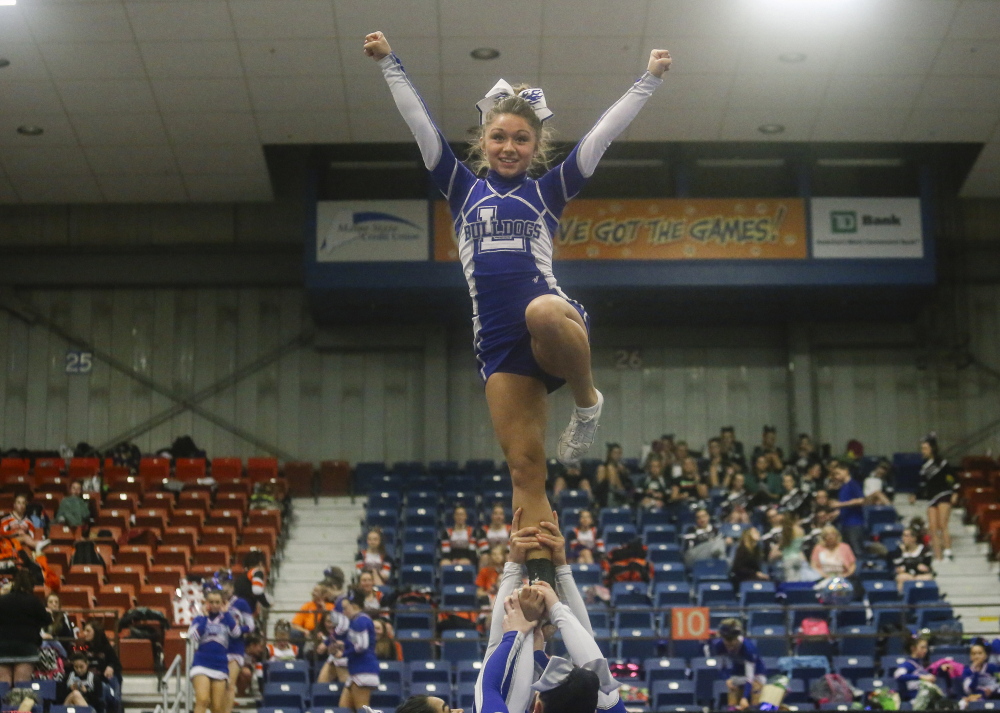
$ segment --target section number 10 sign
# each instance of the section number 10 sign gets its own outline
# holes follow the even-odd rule
[[[679,607],[672,610],[671,640],[703,640],[709,637],[709,607]]]

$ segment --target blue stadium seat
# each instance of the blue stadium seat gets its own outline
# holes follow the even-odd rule
[[[399,569],[399,584],[403,587],[407,588],[412,587],[433,587],[435,584],[435,570],[432,564],[404,564]]]
[[[645,525],[642,529],[642,535],[644,542],[647,546],[658,544],[677,544],[677,534],[676,529],[671,525],[666,525],[655,524],[651,525]]]
[[[791,671],[791,678],[804,682],[806,689],[814,679],[830,673],[829,665],[826,661],[822,666],[817,663],[817,665],[807,665],[803,663],[799,663],[792,666]]]
[[[459,585],[474,586],[477,573],[477,571],[473,565],[446,565],[441,567],[441,582],[443,586],[452,585]]]
[[[833,672],[838,673],[850,680],[856,685],[858,680],[864,678],[872,678],[875,674],[875,665],[873,656],[848,656],[843,655],[833,658]]]
[[[457,702],[457,707],[467,711],[471,711],[475,704],[475,682],[458,683],[455,697]]]
[[[308,684],[298,683],[265,683],[262,693],[263,706],[306,709],[310,694]]]
[[[403,699],[402,687],[396,684],[382,683],[371,693],[370,706],[373,708],[385,711],[385,707],[398,707]]]
[[[798,639],[794,647],[794,654],[797,656],[818,656],[828,659],[835,655],[836,651],[836,644],[833,640],[826,636],[812,636]]]
[[[714,657],[699,657],[690,659],[690,667],[695,685],[695,691],[698,702],[709,706],[712,699],[712,689],[715,682],[721,680],[721,660]]]
[[[654,709],[663,711],[666,707],[680,705],[696,705],[695,681],[659,681],[653,684],[651,695]]]
[[[559,494],[557,502],[557,507],[560,512],[567,508],[589,508],[591,501],[591,496],[588,491],[581,489],[564,489]]]
[[[748,609],[748,626],[752,628],[760,626],[776,626],[785,627],[787,620],[786,612],[782,609],[774,607],[756,607]]]
[[[399,493],[394,491],[374,491],[369,493],[368,497],[367,506],[368,510],[381,510],[398,511],[402,503]]]
[[[398,510],[393,510],[374,508],[366,509],[365,520],[365,528],[375,527],[388,528],[395,528],[399,523],[399,514]]]
[[[441,607],[472,610],[476,608],[476,601],[477,593],[475,585],[448,585],[441,588]]]
[[[479,497],[477,492],[478,488],[473,487],[465,489],[446,489],[444,496],[444,503],[446,503],[445,514],[445,520],[450,523],[448,516],[453,508],[461,506],[466,509],[468,517],[468,524],[473,525],[478,524],[477,506]]]
[[[869,604],[874,605],[882,603],[897,603],[901,601],[896,585],[895,581],[890,580],[863,581],[863,586],[866,598]]]
[[[482,668],[482,664],[481,660],[462,660],[455,663],[456,677],[456,681],[460,686],[467,683],[474,684],[477,680],[480,672]]]
[[[729,564],[727,560],[721,559],[707,559],[694,562],[691,572],[692,576],[692,581],[696,584],[702,581],[728,581]]]
[[[471,459],[466,461],[464,468],[464,472],[470,476],[480,477],[490,476],[497,473],[497,467],[495,462],[491,459]]]
[[[690,585],[683,581],[662,581],[656,580],[654,587],[654,605],[657,607],[690,606],[691,602]]]
[[[273,661],[268,663],[265,672],[265,680],[270,683],[277,682],[309,683],[309,662],[304,660],[298,660],[294,661]]]
[[[873,691],[882,688],[888,688],[891,690],[896,690],[896,683],[891,672],[885,676],[876,676],[868,678],[859,678],[855,685],[860,689],[867,692]]]
[[[683,557],[681,551],[680,546],[674,543],[661,543],[657,544],[648,545],[647,550],[647,555],[650,562],[655,565],[670,563],[672,564],[683,565]]]
[[[426,507],[416,507],[412,508],[406,508],[405,513],[405,522],[407,527],[436,527],[438,523],[438,512],[436,508]]]
[[[902,523],[896,522],[882,522],[873,525],[871,529],[871,534],[875,537],[881,540],[887,537],[896,538],[901,538],[904,527]]]
[[[393,463],[391,471],[413,479],[423,476],[426,472],[424,464],[420,461],[398,461]]]
[[[302,709],[298,708],[288,707],[261,706],[256,709],[258,713],[302,713]],[[83,709],[78,708],[75,710],[79,711]],[[35,713],[34,708],[32,713]],[[40,711],[40,707],[37,707]]]
[[[899,517],[897,512],[892,505],[887,505],[883,506],[865,506],[864,511],[865,527],[869,532],[873,532],[873,528],[876,524],[885,523],[895,524],[899,522]]]
[[[708,581],[697,585],[697,599],[699,606],[704,606],[735,605],[736,601],[733,590],[732,584],[728,582],[720,582]]]
[[[435,620],[435,614],[431,605],[397,605],[394,614],[394,628],[398,630],[415,629],[433,629]]]
[[[650,525],[673,525],[670,513],[664,509],[656,508],[654,509],[640,509],[638,513],[637,523],[640,527],[644,528]]]
[[[676,563],[665,563],[665,564],[654,565],[653,580],[655,584],[668,583],[687,583],[687,575],[684,566]]]
[[[961,625],[954,617],[954,613],[950,606],[926,606],[917,608],[916,613],[917,617],[916,622],[919,629],[927,628],[933,630],[940,628],[943,625],[948,625],[954,628],[962,629]]]
[[[776,587],[773,582],[757,581],[745,581],[740,584],[740,605],[743,607],[751,606],[755,604],[775,604]]]
[[[599,528],[605,528],[616,525],[633,525],[635,522],[635,512],[629,507],[605,507],[600,510],[598,518],[598,524]]]
[[[96,713],[94,708],[87,706],[78,706],[56,705],[49,705],[49,713]]]
[[[645,672],[647,686],[652,686],[653,682],[664,680],[686,680],[687,676],[686,670],[687,668],[686,660],[679,658],[667,658],[651,658],[643,660],[643,669]]]
[[[626,544],[637,537],[637,531],[635,526],[630,524],[625,524],[621,525],[614,525],[604,528],[602,535],[606,549],[610,550],[621,545]]]
[[[431,629],[397,629],[396,638],[402,647],[404,660],[430,660],[434,658],[432,641],[433,633]]]
[[[316,683],[311,686],[311,707],[316,708],[333,708],[339,706],[341,691],[341,685],[338,681],[328,683]]]
[[[458,462],[453,460],[433,460],[429,462],[427,470],[429,474],[441,477],[457,476],[460,471]]]
[[[433,568],[436,563],[436,548],[432,545],[403,543],[402,565],[422,565],[429,566]]]
[[[704,655],[705,649],[705,641],[681,640],[670,640],[668,647],[670,656],[679,658],[692,659]],[[669,638],[669,629],[665,627],[661,629],[661,635],[664,639]]]
[[[899,665],[907,659],[907,656],[903,654],[892,654],[890,655],[883,655],[879,660],[879,669],[881,672],[881,677],[892,680],[894,672]]]
[[[32,679],[29,684],[28,687],[39,695],[44,702],[48,702],[55,701],[57,696],[57,682],[53,680],[43,679]],[[24,682],[17,682],[19,687],[24,687]]]
[[[784,593],[787,606],[794,607],[808,605],[814,605],[818,602],[817,593],[810,587],[806,588],[797,588],[785,589]]]
[[[597,585],[602,584],[603,578],[603,573],[601,567],[596,564],[573,564],[570,565],[574,580],[579,585]]]
[[[379,676],[381,682],[402,684],[404,678],[407,674],[407,663],[399,661],[389,661],[379,660]]]
[[[979,700],[970,702],[965,710],[1000,710],[1000,701],[992,700]]]
[[[420,544],[433,547],[437,546],[439,529],[435,527],[406,527],[403,532],[402,542],[409,544]]]
[[[656,657],[658,652],[658,643],[656,631],[651,628],[638,628],[634,629],[618,630],[618,645],[616,657],[626,659],[643,659]]]
[[[903,583],[903,594],[904,602],[908,605],[916,605],[928,602],[936,602],[940,601],[940,594],[936,582],[932,581],[909,581]]]
[[[471,491],[478,490],[480,481],[479,477],[473,474],[446,474],[442,479],[442,483],[445,493],[457,491]]]
[[[639,629],[654,629],[654,615],[652,611],[646,608],[622,608],[617,611],[614,616],[614,630]]]
[[[610,621],[609,614],[606,608],[591,605],[587,610],[588,616],[590,620],[592,629],[610,629]]]
[[[866,608],[862,606],[848,606],[850,607],[839,608],[834,611],[833,616],[834,623],[837,627],[846,626],[862,626],[866,625],[868,620]]]
[[[789,646],[787,638],[787,630],[785,626],[749,626],[748,634],[756,643],[761,657],[775,657],[788,656]]]
[[[442,632],[441,659],[452,662],[473,659],[481,656],[480,636],[476,630],[451,630]]]
[[[412,683],[428,683],[451,684],[451,663],[447,661],[430,661],[415,661],[409,662],[408,673],[405,678],[406,686],[412,689]]]
[[[875,657],[877,631],[874,626],[861,625],[857,626],[838,627],[835,631],[836,635],[839,640],[839,649],[841,656],[856,657]]]
[[[612,589],[612,606],[650,606],[650,601],[647,592],[647,585],[642,583],[620,582],[614,582]]]
[[[382,473],[369,478],[365,483],[357,485],[354,491],[362,494],[381,491],[394,492],[400,492],[403,488],[403,484],[402,477],[396,474],[386,473]]]
[[[440,500],[440,495],[436,490],[432,491],[417,491],[409,490],[406,496],[406,505],[408,510],[415,509],[424,509],[433,511],[436,513],[438,509]],[[414,526],[421,526],[415,523]]]
[[[802,706],[812,706],[813,702],[808,693],[809,682],[801,679],[791,679],[789,683],[783,703],[785,703]]]

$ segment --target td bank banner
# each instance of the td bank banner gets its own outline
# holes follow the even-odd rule
[[[675,199],[629,200],[586,199],[572,201],[565,210],[554,239],[555,259],[562,260],[802,259],[808,258],[804,200],[800,199]],[[434,209],[434,253],[436,261],[453,261],[458,259],[457,239],[446,202],[437,200]],[[503,221],[493,220],[489,231],[496,236],[506,235]]]
[[[923,236],[919,198],[813,198],[811,203],[812,253],[814,258],[855,259],[920,258],[924,256]]]

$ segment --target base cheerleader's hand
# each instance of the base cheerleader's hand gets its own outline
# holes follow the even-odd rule
[[[534,629],[537,624],[537,621],[529,621],[525,616],[520,604],[518,595],[515,593],[510,596],[504,601],[505,615],[503,621],[503,628],[504,632],[515,631],[526,633]]]
[[[391,54],[391,48],[384,35],[380,30],[369,34],[365,36],[364,51],[366,55],[373,58],[378,61]]]
[[[559,566],[567,564],[565,544],[565,539],[559,529],[559,524],[558,515],[554,510],[552,513],[552,522],[543,521],[539,523],[539,527],[540,531],[537,536],[538,542],[551,551],[551,558],[554,566]]]
[[[669,69],[672,61],[668,50],[660,49],[655,49],[651,51],[647,71],[654,76],[659,78]]]

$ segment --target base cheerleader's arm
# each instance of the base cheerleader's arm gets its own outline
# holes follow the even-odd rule
[[[498,645],[503,633],[504,603],[508,596],[523,583],[523,567],[526,560],[527,552],[540,547],[537,540],[538,528],[520,528],[522,509],[518,508],[513,514],[511,528],[510,544],[507,561],[502,572],[494,602],[487,648],[487,653]]]
[[[539,523],[540,532],[538,536],[538,541],[552,552],[552,559],[556,574],[556,592],[560,600],[566,603],[576,618],[590,636],[594,634],[585,604],[573,577],[571,567],[567,564],[565,539],[559,528],[558,514],[553,510],[552,515],[552,522],[543,521]]]

